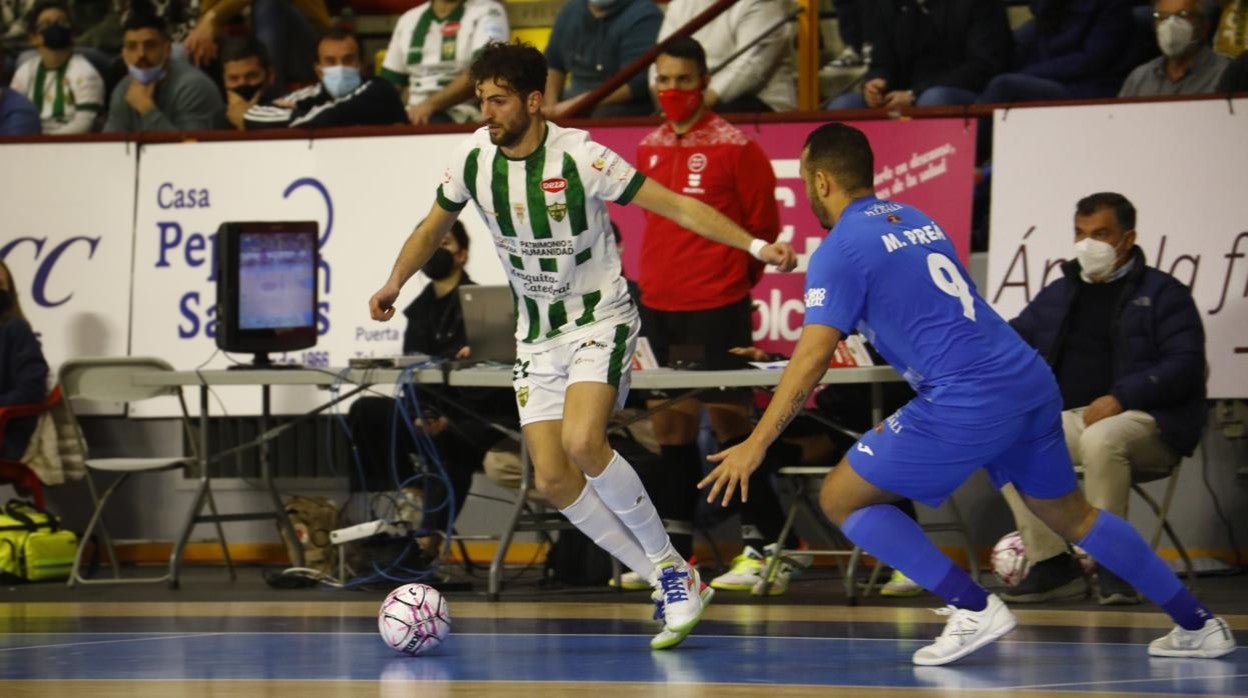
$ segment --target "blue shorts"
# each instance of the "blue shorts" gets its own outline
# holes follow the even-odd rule
[[[1054,498],[1066,495],[1077,487],[1077,480],[1063,434],[1060,398],[1023,414],[1003,419],[995,415],[970,420],[965,414],[955,416],[917,397],[862,437],[846,455],[855,472],[880,489],[936,508],[976,470],[985,467],[997,489],[1012,482],[1020,493],[1039,498]]]

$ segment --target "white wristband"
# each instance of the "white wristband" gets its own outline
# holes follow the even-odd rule
[[[764,261],[760,255],[763,249],[768,246],[769,243],[761,239],[754,238],[751,243],[748,250],[751,255],[752,256],[760,261]]]

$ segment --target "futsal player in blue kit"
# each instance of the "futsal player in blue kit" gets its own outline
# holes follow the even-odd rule
[[[1010,610],[937,549],[916,523],[888,502],[907,497],[936,507],[978,468],[986,468],[997,487],[1012,481],[1037,517],[1164,609],[1178,625],[1168,634],[1149,644],[1149,655],[1212,658],[1231,653],[1236,647],[1229,627],[1200,603],[1128,522],[1112,514],[1092,508],[1081,494],[1062,433],[1060,392],[1050,368],[979,295],[938,223],[915,208],[874,197],[873,154],[865,135],[850,126],[831,122],[810,133],[803,150],[800,170],[814,214],[830,232],[811,258],[806,280],[805,323],[791,360],[767,410],[747,441],[709,457],[719,465],[698,485],[727,504],[738,486],[747,499],[749,475],[759,467],[767,448],[801,410],[843,335],[859,330],[914,388],[918,396],[861,438],[825,479],[820,496],[821,508],[851,541],[946,601],[949,620],[937,641],[914,652],[915,665],[940,665],[955,661],[1007,634],[1017,624]]]

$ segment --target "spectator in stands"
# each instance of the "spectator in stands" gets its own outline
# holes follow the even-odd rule
[[[171,44],[164,21],[156,15],[135,11],[124,22],[122,57],[130,73],[113,89],[104,132],[149,132],[208,129],[213,127],[222,109],[222,101],[212,80],[193,66],[171,58]]]
[[[41,128],[38,111],[24,95],[14,90],[0,87],[0,136],[37,135],[41,133]]]
[[[707,64],[716,70],[703,93],[704,104],[718,113],[788,111],[796,109],[796,70],[794,61],[792,24],[786,21],[786,4],[774,0],[740,0],[692,36],[705,50]],[[713,4],[715,0],[670,0],[659,33],[660,40],[667,37]],[[649,70],[652,83],[656,73],[653,65]],[[724,62],[736,55],[730,63]]]
[[[307,83],[314,77],[309,69],[315,56],[318,35],[330,29],[332,22],[324,0],[200,0],[200,14],[194,27],[186,37],[184,43],[189,57],[196,65],[204,66],[217,56],[217,42],[225,26],[238,18],[245,9],[250,8],[251,25],[256,37],[265,46],[272,65],[275,83],[284,90],[289,82]]]
[[[122,50],[123,23],[132,13],[153,14],[164,20],[172,47],[171,54],[174,59],[187,60],[187,54],[183,42],[195,26],[197,17],[194,0],[109,0],[108,4],[111,10],[92,23],[86,23],[87,28],[76,38],[77,47],[86,47],[104,54],[117,55]]]
[[[418,392],[426,419],[415,424],[433,439],[450,483],[450,494],[456,516],[463,508],[475,472],[481,470],[487,450],[502,439],[502,433],[481,419],[467,414],[456,405],[467,405],[479,415],[507,422],[512,429],[518,429],[518,417],[510,389],[457,389],[438,386]],[[463,224],[457,221],[421,271],[431,281],[404,311],[407,321],[403,342],[404,355],[423,354],[442,359],[462,359],[470,357],[458,292],[459,287],[474,284],[464,269],[469,255],[469,238]],[[355,401],[348,414],[368,491],[396,490],[391,468],[391,426],[394,422],[394,399],[369,397]],[[423,481],[423,498],[426,509],[421,528],[430,534],[420,539],[427,560],[435,558],[445,542],[443,535],[452,523],[446,484],[436,477]],[[417,452],[405,427],[398,435],[397,471],[402,479],[413,475],[409,455]]]
[[[1203,94],[1213,92],[1229,61],[1227,57],[1216,54],[1208,42],[1211,25],[1204,0],[1156,0],[1154,7],[1154,21],[1158,43],[1163,55],[1135,68],[1126,79],[1119,93],[1119,97],[1135,97]]]
[[[873,59],[861,91],[844,94],[829,101],[827,109],[868,108],[895,108],[973,103],[992,77],[1005,71],[1009,64],[1012,40],[1003,0],[881,0],[862,5],[866,37],[873,45]]]
[[[0,407],[43,402],[47,395],[47,378],[49,370],[38,339],[23,314],[16,286],[8,266],[0,259]],[[24,454],[35,427],[36,417],[14,419],[8,422],[0,446],[0,459],[18,459]]]
[[[566,115],[579,98],[591,92],[654,45],[662,22],[662,14],[650,0],[569,0],[557,15],[546,51],[548,77],[544,98],[547,118],[558,119]],[[647,72],[643,69],[603,99],[592,113],[596,116],[645,115],[653,112],[647,81]]]
[[[398,92],[390,82],[378,77],[363,78],[359,43],[354,35],[342,29],[330,29],[318,42],[315,70],[318,84],[292,92],[268,105],[257,105],[247,111],[244,119],[245,129],[276,128],[316,128],[407,123],[407,117]]]
[[[1062,419],[1067,445],[1076,464],[1082,466],[1087,500],[1095,505],[1125,518],[1131,481],[1163,478],[1198,444],[1207,416],[1205,338],[1199,312],[1187,287],[1165,272],[1146,265],[1143,252],[1136,244],[1136,211],[1129,200],[1117,193],[1097,193],[1078,201],[1075,214],[1075,258],[1062,266],[1063,277],[1045,287],[1010,325],[1052,365],[1065,404]],[[1037,602],[1086,592],[1080,568],[1061,537],[1044,526],[1023,503],[1011,486],[1002,490],[1014,514],[1032,567],[1024,581],[1001,596],[1014,602]],[[1101,568],[1099,575],[1100,604],[1140,603],[1138,593],[1110,571]]]
[[[481,117],[474,100],[475,87],[468,74],[469,63],[476,52],[492,41],[507,41],[510,33],[506,12],[498,0],[432,0],[403,13],[396,25],[379,74],[399,88],[411,124],[475,122]]]
[[[858,68],[871,63],[872,45],[863,41],[862,13],[859,0],[834,0],[838,32],[844,47],[841,53],[829,63],[829,67],[841,69],[846,68]]]
[[[977,102],[990,104],[1031,101],[1114,97],[1126,72],[1120,65],[1120,58],[1130,43],[1133,26],[1131,0],[1032,0],[1030,6],[1035,19],[1016,30],[1014,71],[992,78]]]
[[[30,39],[39,54],[20,65],[11,82],[11,88],[22,93],[40,110],[43,134],[75,134],[94,130],[105,99],[103,79],[89,61],[73,53],[71,21],[68,6],[64,0],[40,0],[27,15],[26,22]]]
[[[1217,90],[1219,92],[1248,92],[1248,52],[1245,52],[1229,63],[1221,78]]]
[[[220,57],[223,87],[225,91],[226,104],[222,127],[241,130],[245,129],[244,116],[251,108],[259,104],[270,102],[282,96],[274,82],[274,76],[264,46],[254,37],[229,37],[222,42]]]
[[[769,158],[757,143],[709,109],[706,94],[712,84],[703,47],[691,37],[674,39],[657,58],[654,87],[665,122],[641,141],[637,153],[638,171],[674,191],[686,193],[718,210],[761,240],[775,241],[780,227],[775,191],[776,182]],[[690,361],[708,369],[743,367],[745,362],[730,354],[730,348],[751,344],[752,288],[762,276],[763,266],[744,252],[707,240],[665,218],[647,212],[639,278],[642,331],[661,366]],[[673,527],[672,543],[685,558],[690,554],[693,519],[699,496],[696,485],[703,475],[703,462],[697,443],[701,412],[705,405],[717,439],[726,448],[744,439],[752,429],[748,390],[706,392],[699,400],[685,400],[651,416],[663,466],[674,493],[670,496],[656,496],[655,504],[667,524]],[[765,471],[760,470],[750,500],[742,506],[742,532],[746,551],[727,579],[711,583],[721,589],[749,589],[761,579],[765,546],[776,541],[784,518]],[[660,407],[670,396],[656,391],[649,396],[648,408]],[[785,565],[781,586],[786,588],[791,566]],[[701,354],[689,355],[688,348],[696,347]],[[636,587],[644,586],[647,580],[635,579]]]

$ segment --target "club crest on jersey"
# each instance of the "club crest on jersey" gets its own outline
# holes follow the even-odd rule
[[[525,407],[529,399],[530,393],[528,386],[521,386],[516,389],[517,400],[520,407]]]
[[[698,173],[704,170],[708,163],[707,157],[702,153],[695,153],[690,156],[687,162],[688,170],[693,173]]]
[[[901,221],[900,217],[894,214],[889,214],[886,218],[887,222],[895,224]]]
[[[601,171],[605,169],[607,162],[602,158],[597,158],[591,165],[592,168],[597,171]]]
[[[556,222],[562,222],[566,216],[567,212],[567,208],[566,204],[560,203],[555,203],[547,207],[547,211],[551,219],[552,219]]]
[[[567,180],[563,178],[552,178],[541,181],[540,187],[544,191],[553,194],[563,191],[567,188]]]
[[[513,203],[513,211],[516,217],[519,221],[523,222],[525,218],[526,209],[524,203]]]

